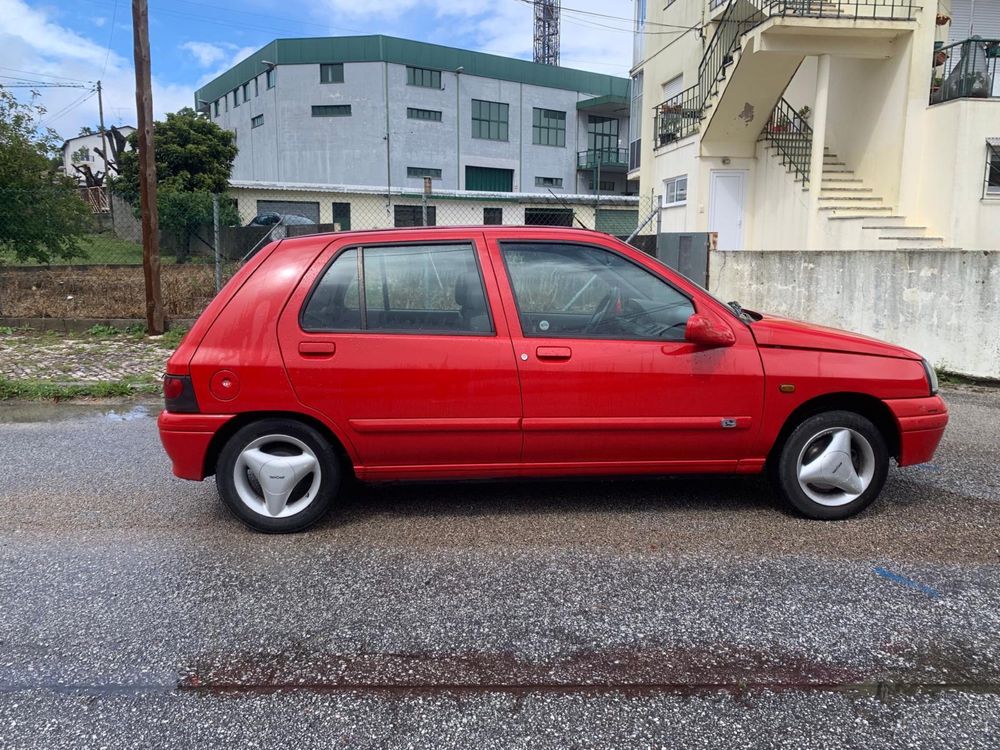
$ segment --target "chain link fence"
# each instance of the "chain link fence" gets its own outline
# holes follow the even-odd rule
[[[325,232],[422,226],[544,225],[594,229],[627,239],[645,250],[656,230],[654,197],[451,192],[433,193],[322,190],[312,186],[297,188],[235,183],[227,195],[192,195],[160,205],[160,246],[162,295],[168,319],[194,319],[242,264],[270,242],[288,237]],[[90,227],[79,243],[79,252],[72,257],[41,262],[16,260],[10,246],[0,253],[0,319],[63,318],[101,320],[144,319],[145,313],[141,228],[137,209],[104,188],[81,188],[80,197],[90,210]]]

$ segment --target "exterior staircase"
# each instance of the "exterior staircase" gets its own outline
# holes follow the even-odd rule
[[[944,238],[927,235],[927,227],[910,224],[881,196],[877,194],[835,153],[825,146],[819,198],[819,211],[831,225],[829,234],[837,237],[836,246],[841,248],[918,250],[944,247]],[[801,186],[803,191],[808,191],[811,178],[812,129],[787,101],[782,99],[774,109],[759,138]]]

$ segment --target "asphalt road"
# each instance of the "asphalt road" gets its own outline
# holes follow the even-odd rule
[[[650,748],[654,747],[997,748],[1000,735],[1000,391],[948,391],[953,421],[934,464],[892,472],[877,506],[848,523],[807,522],[783,512],[758,478],[682,478],[657,481],[460,484],[356,488],[325,524],[306,534],[273,538],[249,532],[223,510],[211,481],[197,485],[172,479],[152,421],[141,409],[0,407],[0,748],[276,747],[425,748]]]

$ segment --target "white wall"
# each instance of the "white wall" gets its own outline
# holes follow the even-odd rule
[[[926,223],[933,234],[944,236],[949,244],[966,250],[1000,248],[1000,196],[984,199],[983,194],[987,154],[986,138],[1000,138],[1000,99],[961,99],[931,106],[926,110],[920,176],[915,203],[904,210],[919,217],[921,223]]]
[[[856,251],[714,252],[710,259],[710,289],[723,299],[736,299],[749,309],[808,321],[871,335],[913,349],[941,369],[977,377],[1000,378],[1000,252],[920,251]]]

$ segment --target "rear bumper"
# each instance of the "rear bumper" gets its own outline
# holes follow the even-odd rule
[[[898,460],[899,466],[905,466],[923,463],[931,460],[943,434],[948,421],[948,411],[945,402],[938,396],[921,398],[886,400],[886,404],[892,412],[896,420],[900,436],[900,453]]]
[[[200,481],[206,477],[206,457],[211,441],[221,427],[235,415],[178,414],[162,410],[157,421],[161,443],[172,462],[172,469],[175,476],[185,479]]]

